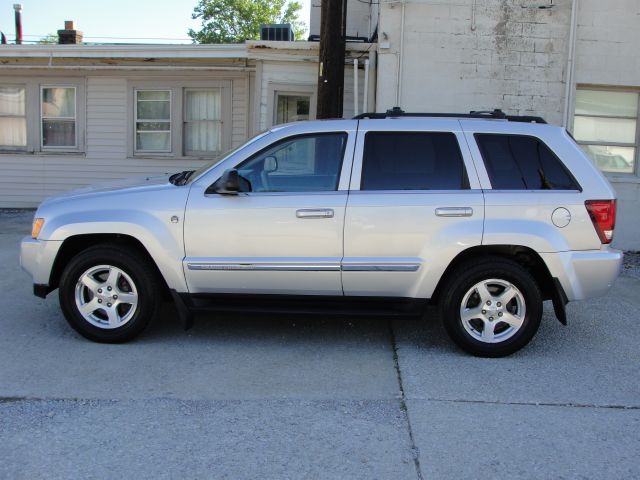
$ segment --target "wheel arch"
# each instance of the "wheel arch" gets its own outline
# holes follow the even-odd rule
[[[539,254],[532,249],[528,247],[520,245],[482,245],[469,248],[459,253],[449,264],[440,279],[429,302],[434,304],[438,303],[442,294],[442,290],[448,279],[459,267],[468,262],[475,260],[480,260],[488,256],[499,257],[514,261],[523,267],[533,276],[541,291],[544,300],[552,299],[556,291],[556,286],[546,264]]]
[[[58,287],[63,272],[66,266],[72,258],[81,252],[93,247],[100,245],[111,247],[123,246],[135,251],[149,261],[162,287],[162,298],[170,298],[169,288],[164,277],[160,271],[152,256],[140,240],[132,236],[124,234],[93,234],[80,234],[71,236],[64,240],[57,254],[52,267],[49,280],[49,288],[54,289]]]

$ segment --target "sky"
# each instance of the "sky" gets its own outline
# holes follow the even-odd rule
[[[24,42],[35,41],[64,27],[64,20],[74,20],[76,28],[84,33],[84,42],[113,43],[192,43],[187,34],[188,28],[199,29],[200,22],[190,18],[197,0],[31,0],[0,0],[0,31],[4,32],[11,44],[15,39],[14,12],[13,3],[22,3],[23,34]],[[300,0],[303,5],[301,16],[308,29],[310,0]]]

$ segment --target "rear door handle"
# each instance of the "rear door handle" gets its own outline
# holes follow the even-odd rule
[[[435,215],[443,217],[469,217],[473,215],[473,209],[470,207],[440,207],[435,209]]]
[[[299,218],[311,219],[322,218],[332,218],[334,215],[334,209],[300,209],[296,211],[296,217]]]

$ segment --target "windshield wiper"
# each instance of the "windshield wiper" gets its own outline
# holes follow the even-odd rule
[[[179,186],[186,184],[186,183],[190,177],[195,171],[196,170],[187,170],[171,175],[169,178],[170,183]]]

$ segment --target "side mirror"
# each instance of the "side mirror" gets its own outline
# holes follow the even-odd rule
[[[251,191],[251,186],[250,182],[241,176],[236,169],[229,169],[224,172],[222,176],[207,189],[205,193],[209,194],[212,193],[216,193],[226,195],[236,195],[240,192],[244,192]]]
[[[267,173],[270,173],[278,170],[278,163],[276,157],[274,156],[267,156],[264,160],[264,164],[263,171]]]

